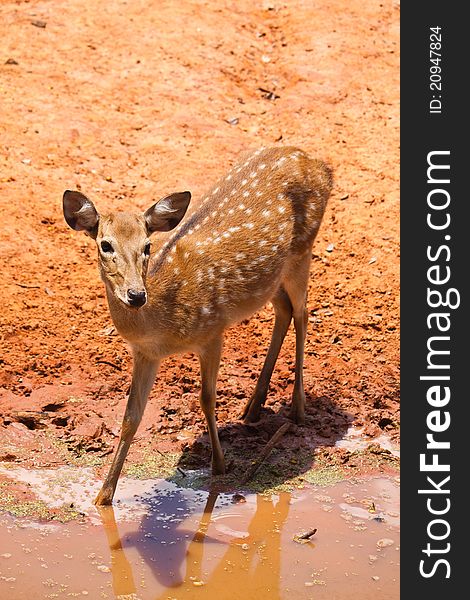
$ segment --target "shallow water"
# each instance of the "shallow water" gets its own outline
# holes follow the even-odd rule
[[[114,508],[95,509],[90,502],[99,484],[92,481],[87,470],[73,477],[65,470],[48,473],[17,469],[8,473],[22,480],[35,480],[35,490],[51,503],[76,502],[88,516],[83,523],[43,523],[0,516],[0,599],[13,600],[80,597],[141,600],[178,599],[226,599],[237,598],[267,600],[299,598],[320,600],[377,599],[399,599],[399,488],[396,480],[380,477],[343,482],[327,487],[309,487],[268,497],[252,494],[237,499],[233,494],[212,494],[180,488],[166,481],[120,481]],[[306,544],[295,541],[294,536],[316,528],[316,532]]]
[[[344,448],[352,452],[365,449],[371,443],[377,444],[386,450],[389,450],[391,454],[396,457],[400,457],[400,450],[399,445],[393,442],[387,434],[383,434],[372,439],[364,435],[364,427],[359,428],[351,426],[342,438],[335,443],[335,446]]]

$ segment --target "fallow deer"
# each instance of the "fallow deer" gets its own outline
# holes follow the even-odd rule
[[[290,416],[296,423],[304,423],[305,395],[303,385],[303,364],[307,319],[306,302],[312,244],[319,228],[332,185],[332,171],[324,162],[310,158],[300,149],[274,147],[256,151],[234,167],[209,191],[195,211],[185,220],[152,257],[150,236],[157,231],[169,231],[177,227],[184,216],[191,198],[190,192],[174,193],[158,201],[143,213],[120,213],[98,214],[91,200],[79,191],[65,191],[63,198],[64,219],[72,229],[84,232],[96,241],[100,274],[105,286],[110,312],[116,329],[130,345],[133,355],[133,375],[118,447],[107,476],[95,501],[99,505],[111,504],[121,470],[133,438],[140,423],[161,359],[176,353],[193,352],[198,355],[201,368],[200,403],[205,416],[212,446],[212,473],[221,475],[225,470],[224,457],[218,437],[215,414],[217,376],[221,355],[223,333],[227,327],[248,317],[270,301],[274,307],[275,319],[271,342],[255,390],[245,406],[243,416],[246,422],[258,421],[278,354],[293,317],[295,330],[295,378]]]

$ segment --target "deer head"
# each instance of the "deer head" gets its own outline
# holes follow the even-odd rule
[[[97,246],[100,275],[108,291],[127,307],[140,308],[147,302],[146,278],[151,248],[149,236],[156,231],[168,231],[177,226],[185,214],[192,195],[188,191],[172,194],[158,201],[143,213],[112,213],[100,215],[92,202],[82,192],[66,190],[63,196],[63,213],[67,224],[76,231],[83,231],[95,240]]]

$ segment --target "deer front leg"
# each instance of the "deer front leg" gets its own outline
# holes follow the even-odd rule
[[[158,362],[149,360],[138,352],[134,352],[134,358],[132,382],[125,413],[123,420],[119,444],[109,471],[100,491],[97,496],[94,503],[97,505],[111,505],[118,479],[120,474],[131,443],[141,421],[150,391],[154,382],[158,366]]]
[[[218,436],[217,427],[215,416],[216,394],[216,384],[220,361],[222,344],[221,337],[215,340],[211,340],[211,344],[206,347],[199,355],[201,370],[201,381],[200,404],[206,419],[207,424],[212,447],[212,474],[225,474],[225,463],[223,453]]]

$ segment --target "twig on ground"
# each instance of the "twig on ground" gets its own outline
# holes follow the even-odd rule
[[[288,422],[282,425],[274,434],[266,444],[255,463],[253,463],[246,473],[244,477],[242,478],[241,483],[243,485],[250,481],[263,462],[271,452],[283,435],[287,432],[292,423]]]
[[[99,364],[105,364],[114,368],[117,370],[121,371],[122,370],[121,367],[116,364],[106,360],[97,360],[96,363]]]
[[[39,289],[42,287],[38,285],[33,285],[25,284],[18,282],[14,281],[13,283],[18,286],[22,288],[31,289]]]

